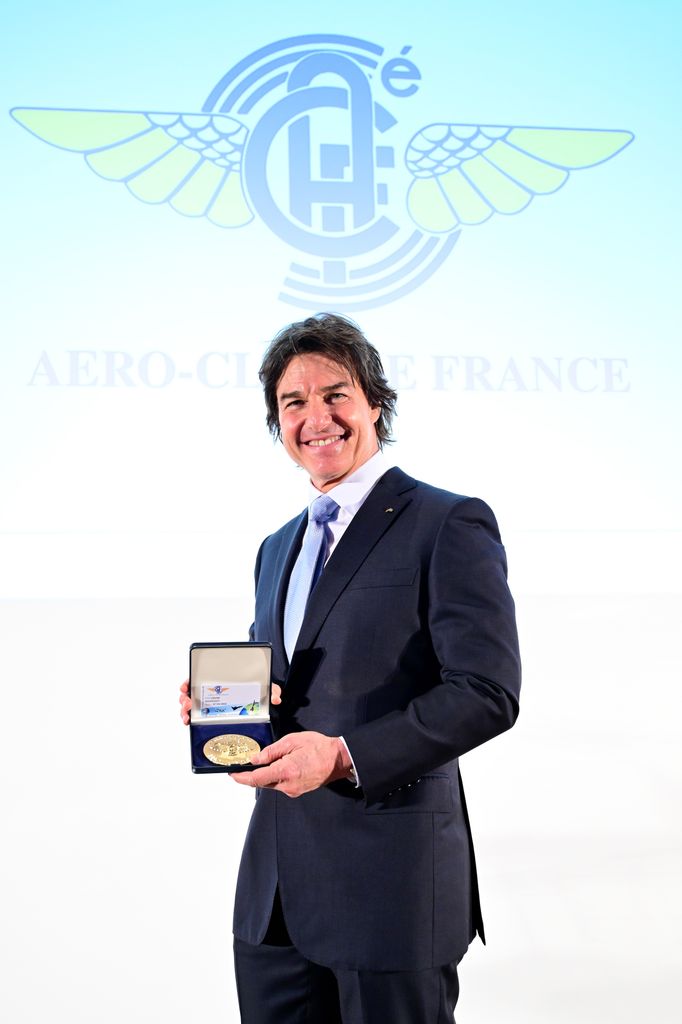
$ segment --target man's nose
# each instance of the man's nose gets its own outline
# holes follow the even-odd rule
[[[332,419],[330,411],[324,400],[318,402],[310,402],[308,410],[308,426],[315,430],[323,430],[328,426]]]

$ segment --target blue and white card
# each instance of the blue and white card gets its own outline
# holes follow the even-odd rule
[[[260,714],[261,686],[259,682],[201,682],[201,704],[200,709],[202,717],[221,716],[247,717]]]

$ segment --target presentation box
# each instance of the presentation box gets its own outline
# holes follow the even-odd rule
[[[189,691],[191,702],[189,731],[191,748],[192,771],[196,773],[236,772],[252,769],[250,758],[273,740],[270,718],[271,644],[248,642],[242,643],[220,642],[215,643],[193,643],[190,648]]]

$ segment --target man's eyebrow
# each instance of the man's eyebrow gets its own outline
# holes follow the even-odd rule
[[[324,387],[320,389],[323,393],[333,392],[341,388],[347,388],[351,386],[350,382],[345,380]],[[292,398],[299,398],[303,397],[303,392],[296,390],[295,391],[287,392],[278,396],[278,401],[282,402]]]

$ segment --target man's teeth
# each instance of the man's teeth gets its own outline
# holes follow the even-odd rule
[[[310,446],[320,447],[329,445],[341,440],[341,435],[336,435],[336,436],[323,439],[311,440],[306,443]]]

